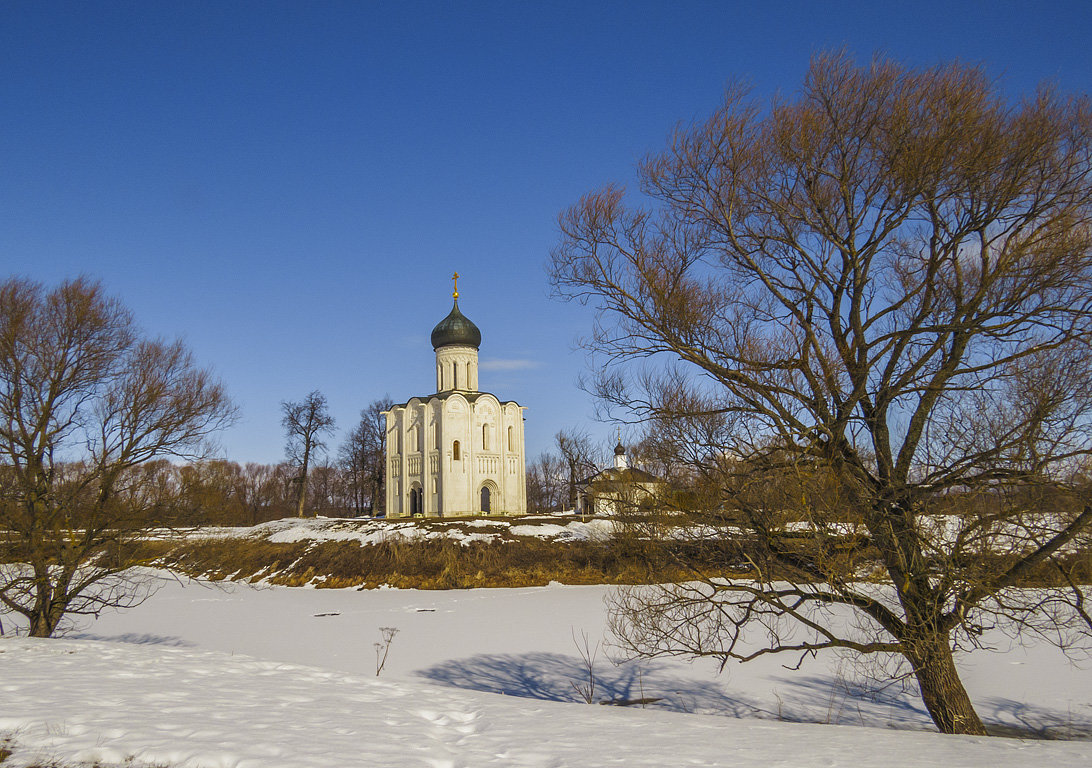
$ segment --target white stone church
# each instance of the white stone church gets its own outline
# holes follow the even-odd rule
[[[436,393],[415,398],[386,412],[386,510],[389,518],[416,516],[435,517],[474,515],[518,515],[526,513],[526,497],[523,407],[478,389],[478,350],[482,339],[479,329],[459,311],[457,281],[452,311],[432,331],[431,339],[435,354]]]

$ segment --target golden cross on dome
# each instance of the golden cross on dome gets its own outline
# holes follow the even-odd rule
[[[453,298],[456,299],[459,297],[457,286],[457,281],[459,277],[459,273],[455,272],[452,278],[454,282]]]

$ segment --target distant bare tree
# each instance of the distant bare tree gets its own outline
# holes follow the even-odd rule
[[[385,510],[386,433],[384,412],[393,407],[394,403],[388,395],[372,402],[361,411],[359,423],[354,427],[339,450],[339,463],[347,473],[357,515],[366,511],[373,516]]]
[[[567,473],[568,499],[568,509],[575,509],[577,498],[577,487],[580,480],[596,472],[602,459],[601,452],[594,444],[587,433],[574,429],[559,431],[555,436],[555,443]]]
[[[238,525],[247,524],[249,517],[246,501],[245,482],[242,468],[237,463],[221,459],[214,459],[187,464],[177,468],[179,487],[176,502],[180,522],[195,525]]]
[[[553,254],[552,281],[560,297],[592,302],[600,312],[590,345],[601,373],[594,385],[603,402],[652,423],[659,439],[705,488],[690,518],[709,553],[734,551],[724,542],[746,540],[757,568],[755,581],[719,579],[675,548],[678,564],[694,566],[686,584],[624,593],[613,614],[619,635],[639,654],[678,653],[746,660],[777,651],[805,655],[832,648],[903,658],[938,729],[952,733],[986,733],[954,666],[953,651],[978,647],[990,624],[1042,632],[1066,646],[1089,621],[1072,552],[1084,546],[1092,515],[1088,490],[1074,479],[1092,450],[1092,115],[1087,97],[1063,97],[1049,88],[1011,105],[981,70],[956,64],[914,71],[883,60],[859,68],[845,54],[814,57],[800,94],[763,106],[735,87],[710,120],[677,129],[666,151],[642,162],[639,173],[647,206],[635,205],[613,186],[588,195],[561,216],[562,241]],[[856,615],[848,625],[831,620],[833,605]],[[744,636],[769,638],[757,649],[742,643]],[[1020,590],[1032,577],[1049,590]],[[882,576],[888,592],[866,582]]]
[[[316,389],[309,394],[300,402],[282,401],[281,406],[283,416],[282,425],[286,431],[286,457],[300,469],[296,477],[297,491],[297,517],[303,517],[307,498],[308,474],[313,455],[326,448],[322,435],[332,433],[335,421],[328,411],[326,397]]]
[[[174,481],[159,457],[198,457],[205,451],[209,435],[232,421],[235,412],[220,384],[205,370],[197,368],[184,345],[142,338],[128,310],[117,300],[106,296],[98,284],[82,279],[66,282],[51,291],[31,281],[10,279],[0,284],[0,532],[0,606],[27,617],[31,636],[48,638],[66,615],[96,614],[104,608],[130,606],[143,598],[145,586],[130,569],[140,563],[131,553],[133,539],[163,521],[163,502]]]
[[[570,496],[569,491],[570,487],[568,467],[559,455],[552,451],[544,451],[527,467],[527,498],[529,511],[534,512],[558,511],[563,509]]]
[[[241,478],[241,490],[242,500],[246,510],[248,525],[255,525],[266,519],[283,517],[283,513],[270,515],[267,511],[278,508],[278,498],[275,474],[275,467],[249,461],[242,469]]]
[[[321,461],[314,463],[309,474],[308,491],[308,507],[313,515],[320,513],[327,516],[344,514],[342,478],[340,468],[330,464],[328,457],[324,456]]]

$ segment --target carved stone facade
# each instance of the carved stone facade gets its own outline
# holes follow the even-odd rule
[[[453,311],[433,330],[432,339],[436,357],[436,394],[412,398],[386,412],[387,446],[386,508],[388,517],[490,515],[517,515],[526,513],[526,494],[523,407],[512,401],[501,401],[494,394],[478,391],[478,329],[459,311],[456,292]]]

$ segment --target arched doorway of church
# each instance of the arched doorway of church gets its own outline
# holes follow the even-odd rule
[[[423,513],[422,496],[422,491],[420,487],[415,486],[410,489],[410,513],[412,517]]]
[[[480,494],[480,511],[488,515],[491,511],[491,507],[492,495],[489,486],[482,486]]]

